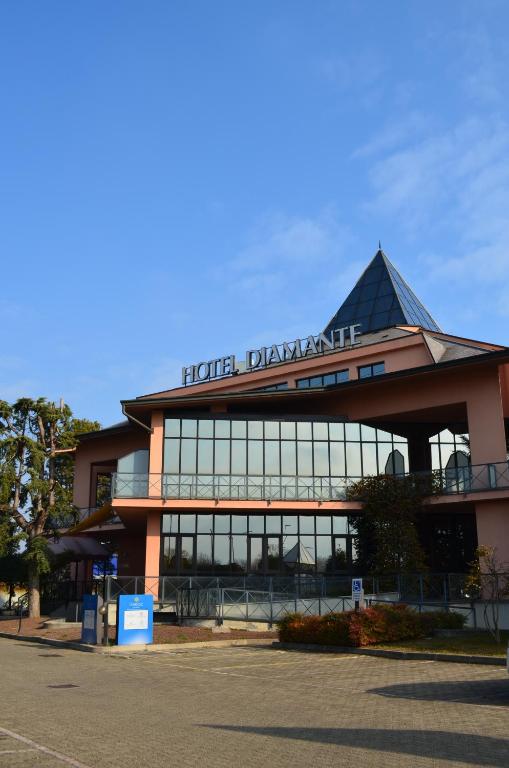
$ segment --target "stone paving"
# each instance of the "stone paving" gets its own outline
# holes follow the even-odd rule
[[[370,657],[284,651],[261,647],[185,649],[162,653],[104,656],[50,648],[34,643],[0,639],[0,768],[54,768],[72,765],[76,768],[215,767],[233,766],[291,768],[343,766],[387,768],[429,768],[433,766],[489,766],[509,768],[509,676],[504,668],[422,661],[396,661]]]

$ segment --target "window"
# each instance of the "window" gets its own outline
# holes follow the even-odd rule
[[[351,518],[345,515],[285,515],[277,514],[263,515],[183,514],[165,513],[162,517],[161,574],[215,574],[278,573],[288,576],[301,572],[334,574],[351,572],[354,565],[353,558],[355,529],[351,525]]]
[[[384,362],[378,362],[371,364],[365,365],[358,368],[359,379],[367,378],[379,375],[385,373],[385,366]]]
[[[349,373],[348,369],[346,369],[306,378],[297,379],[296,384],[297,388],[303,388],[327,386],[343,383],[349,380]]]
[[[288,389],[288,382],[282,382],[272,385],[268,386],[260,387],[250,390],[254,392],[261,392],[280,391]]]
[[[230,420],[220,417],[206,419],[201,417],[196,425],[189,419],[166,419],[164,455],[164,474],[169,487],[184,481],[201,498],[214,498],[213,493],[226,493],[228,498],[243,498],[246,493],[246,476],[251,480],[252,499],[261,498],[273,488],[276,495],[283,494],[283,498],[305,498],[307,478],[313,488],[313,480],[332,478],[337,485],[342,477],[358,478],[387,472],[404,473],[408,464],[407,440],[396,435],[355,422],[341,422],[321,420],[284,421],[269,419]],[[126,495],[133,495],[132,480],[141,481],[146,488],[147,475],[125,476],[119,473]],[[433,457],[441,446],[444,467],[455,446],[432,444]],[[148,466],[148,452],[144,452],[145,472]],[[294,480],[295,476],[300,478],[297,491]]]

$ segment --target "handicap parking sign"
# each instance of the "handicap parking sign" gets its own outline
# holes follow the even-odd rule
[[[352,581],[352,600],[361,600],[363,595],[363,582],[362,578],[353,578]]]

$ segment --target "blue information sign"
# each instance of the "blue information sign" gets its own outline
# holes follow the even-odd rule
[[[119,595],[117,605],[117,645],[142,644],[151,644],[153,641],[153,595]]]
[[[361,600],[363,596],[363,582],[362,578],[353,578],[352,581],[352,600]]]
[[[98,640],[98,621],[99,617],[98,610],[100,606],[98,595],[84,595],[83,598],[82,623],[81,642],[92,644],[97,644]]]

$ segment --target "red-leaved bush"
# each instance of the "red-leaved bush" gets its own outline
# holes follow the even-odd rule
[[[464,617],[442,611],[436,611],[431,614],[420,614],[401,604],[371,606],[359,612],[332,613],[324,616],[304,616],[298,613],[289,615],[278,624],[280,642],[305,643],[350,647],[360,647],[380,643],[388,643],[425,637],[441,626],[461,628],[464,623]]]

